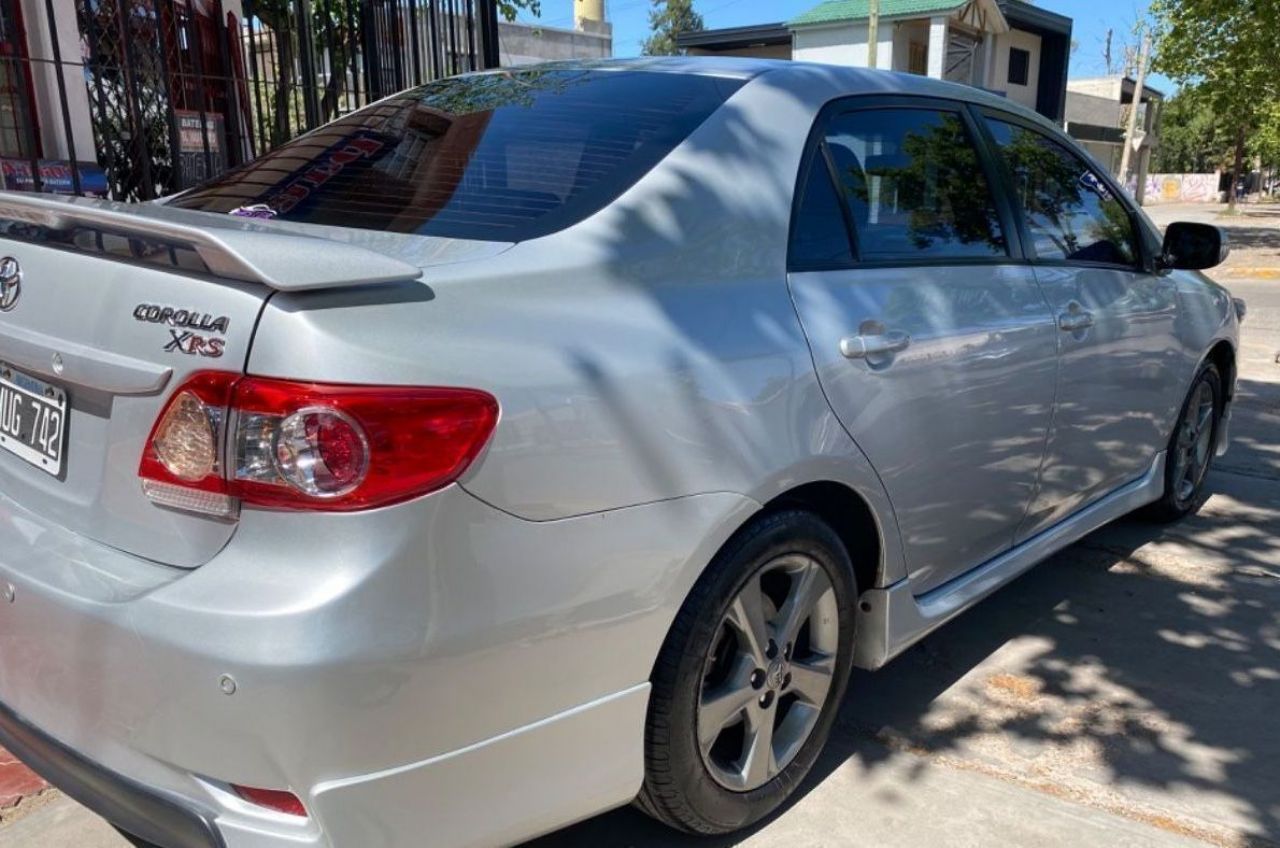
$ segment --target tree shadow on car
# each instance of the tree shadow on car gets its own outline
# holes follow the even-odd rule
[[[812,772],[786,808],[746,832],[710,839],[676,834],[630,808],[609,813],[533,843],[542,848],[583,845],[735,846],[795,806],[835,771],[853,762],[864,776],[905,759],[910,782],[934,766],[966,768],[1215,842],[1280,838],[1280,810],[1275,806],[1274,787],[1280,784],[1280,728],[1273,718],[1280,696],[1280,482],[1215,471],[1209,482],[1213,497],[1198,515],[1173,526],[1154,525],[1135,515],[1103,529],[1050,559],[967,614],[933,634],[877,673],[856,671],[830,741]]]

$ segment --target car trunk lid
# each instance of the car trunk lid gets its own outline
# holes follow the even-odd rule
[[[0,495],[75,532],[129,553],[175,566],[193,568],[213,557],[234,533],[235,523],[160,507],[145,497],[137,472],[147,437],[173,389],[199,370],[243,372],[259,313],[272,292],[402,283],[421,277],[423,261],[410,262],[330,238],[254,221],[168,209],[159,205],[136,206],[0,192],[0,479]],[[436,245],[433,250],[444,262],[452,254]]]

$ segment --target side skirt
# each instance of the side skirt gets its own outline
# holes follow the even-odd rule
[[[1003,554],[918,597],[912,594],[909,576],[886,588],[868,590],[860,596],[861,612],[853,662],[856,666],[869,669],[879,668],[917,641],[1048,557],[1108,523],[1160,498],[1163,493],[1165,454],[1162,450],[1145,474]]]

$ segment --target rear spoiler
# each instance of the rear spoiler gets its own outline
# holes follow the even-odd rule
[[[229,279],[259,283],[280,291],[299,291],[419,280],[423,269],[372,250],[335,240],[271,229],[262,223],[240,218],[179,210],[151,204],[125,204],[102,200],[0,191],[0,220],[13,220],[59,230],[87,227],[122,235],[177,243],[195,250],[212,274]]]

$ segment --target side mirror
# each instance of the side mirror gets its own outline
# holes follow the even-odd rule
[[[1207,224],[1188,222],[1174,222],[1169,225],[1166,230],[1159,264],[1164,268],[1196,270],[1214,267],[1226,259],[1229,252],[1228,237],[1220,227]]]

